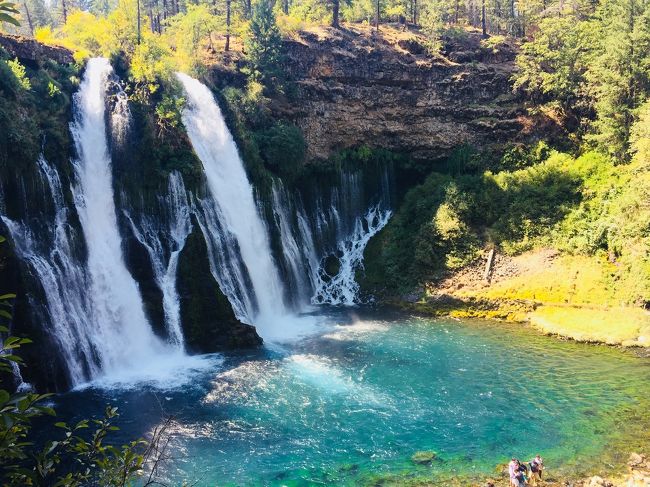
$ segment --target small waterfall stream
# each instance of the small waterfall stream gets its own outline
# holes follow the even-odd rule
[[[279,180],[274,183],[272,200],[275,223],[279,233],[285,266],[296,295],[303,306],[307,303],[314,305],[354,305],[360,303],[359,286],[355,278],[356,271],[363,268],[363,253],[370,239],[385,227],[392,215],[389,205],[390,199],[390,187],[387,170],[383,170],[379,194],[368,207],[364,207],[361,172],[342,172],[339,183],[330,189],[330,193],[325,199],[323,195],[316,195],[314,208],[308,213],[299,197],[293,196],[283,187]],[[328,273],[327,259],[334,259],[337,265],[336,272]]]
[[[176,278],[179,256],[192,229],[190,217],[191,212],[185,187],[181,175],[177,172],[173,172],[169,175],[168,194],[164,197],[159,197],[160,209],[161,216],[156,216],[145,214],[131,215],[127,210],[123,211],[136,238],[146,249],[152,265],[156,282],[162,293],[163,297],[162,302],[166,325],[170,341],[177,348],[184,349],[184,340],[181,325],[179,296],[176,287]]]
[[[74,231],[69,223],[69,210],[65,204],[59,173],[41,157],[38,161],[40,183],[51,199],[54,211],[54,217],[51,221],[44,215],[28,215],[24,221],[18,222],[3,216],[2,219],[8,229],[17,254],[32,270],[42,286],[51,334],[65,358],[69,380],[74,386],[98,374],[99,370],[95,355],[95,344],[86,332],[91,322],[91,303],[87,292],[89,280],[83,264],[74,254],[71,240],[75,237]],[[36,234],[31,228],[37,221],[40,232]]]

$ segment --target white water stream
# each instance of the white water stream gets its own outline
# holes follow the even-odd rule
[[[106,82],[112,70],[107,59],[96,58],[89,60],[83,80],[74,100],[75,112],[71,129],[79,159],[73,162],[77,184],[73,188],[74,199],[88,250],[87,267],[91,305],[91,321],[86,324],[88,337],[94,345],[102,371],[107,374],[122,370],[135,370],[165,352],[166,347],[159,338],[155,336],[146,318],[138,285],[129,272],[125,264],[116,214],[112,182],[111,162],[107,141],[105,117],[105,98]]]
[[[182,114],[182,118],[194,149],[202,163],[211,199],[204,214],[212,213],[215,218],[206,218],[214,224],[204,232],[206,239],[213,241],[211,246],[221,258],[223,266],[212,266],[222,289],[231,300],[240,319],[255,325],[262,336],[268,339],[285,336],[293,315],[285,303],[284,290],[280,276],[272,255],[267,230],[258,209],[253,192],[235,143],[218,105],[209,89],[199,81],[179,72],[178,76],[187,94],[187,105]]]

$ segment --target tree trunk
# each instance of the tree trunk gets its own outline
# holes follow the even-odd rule
[[[34,28],[31,16],[26,0],[23,0],[23,4],[25,11],[31,35],[34,36]]]
[[[417,17],[418,10],[417,12],[418,6],[417,0],[413,0],[413,25],[417,25],[418,15]]]
[[[459,22],[459,0],[456,0],[455,3],[455,22],[453,23],[458,24]]]
[[[225,50],[227,53],[230,49],[230,37],[231,15],[231,0],[226,0],[226,37]]]
[[[486,11],[485,0],[482,0],[481,13],[481,17],[482,33],[483,37],[487,37],[486,24]]]
[[[331,26],[335,28],[339,28],[339,16],[340,4],[340,0],[332,0],[332,19]]]
[[[379,28],[380,14],[380,0],[376,0],[375,22],[375,29],[378,33]]]
[[[137,0],[137,44],[139,45],[141,42],[141,17],[140,4],[140,0]]]
[[[62,9],[63,19],[64,25],[67,21],[67,11],[66,0],[62,0]]]
[[[289,0],[283,0],[282,5],[283,14],[288,15],[289,11]]]

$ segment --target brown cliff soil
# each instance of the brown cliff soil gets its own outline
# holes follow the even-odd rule
[[[72,64],[74,61],[73,52],[63,47],[46,45],[25,37],[6,34],[0,34],[0,47],[9,53],[10,56],[17,58],[23,63],[36,68],[41,63],[51,60],[60,64]]]

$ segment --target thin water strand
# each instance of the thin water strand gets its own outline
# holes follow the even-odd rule
[[[160,210],[160,215],[151,215],[141,214],[132,217],[128,211],[123,211],[137,239],[146,248],[153,269],[155,281],[162,293],[162,301],[166,327],[170,343],[179,349],[184,350],[184,340],[181,323],[180,308],[180,301],[176,286],[177,271],[179,256],[192,229],[190,217],[191,211],[182,177],[179,172],[175,171],[169,174],[168,192],[166,196],[159,198]]]

